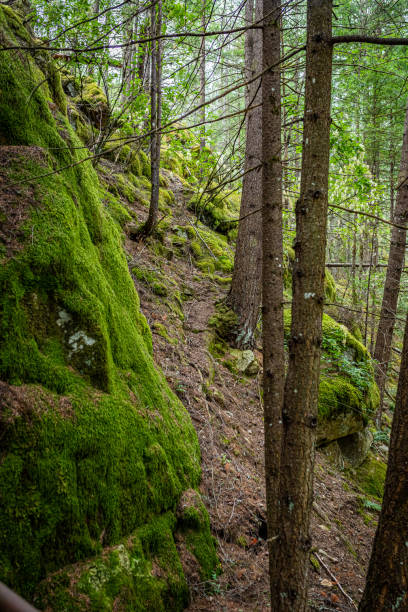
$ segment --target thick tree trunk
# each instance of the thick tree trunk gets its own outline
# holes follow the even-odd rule
[[[152,233],[157,223],[159,199],[160,159],[160,154],[161,136],[160,132],[161,126],[161,65],[162,61],[161,44],[161,39],[152,41],[151,66],[151,149],[151,195],[149,213],[148,218],[141,231],[142,235],[147,236]],[[161,34],[162,18],[162,0],[158,0],[157,4],[153,4],[151,11],[152,31],[152,36],[156,37]]]
[[[399,293],[401,275],[404,264],[406,237],[407,232],[394,226],[391,233],[391,242],[380,317],[377,334],[374,356],[377,364],[376,369],[376,379],[380,392],[380,408],[377,420],[380,425],[387,372],[390,359],[393,333]],[[397,194],[393,222],[399,225],[405,225],[408,221],[408,104],[405,119]]]
[[[276,610],[274,600],[276,596],[272,579],[276,576],[274,538],[277,532],[279,517],[278,498],[282,433],[282,416],[285,368],[284,349],[283,298],[282,180],[281,148],[281,73],[280,58],[281,4],[280,0],[263,0],[263,38],[262,42],[263,70],[270,66],[274,67],[262,76],[262,159],[263,163],[262,182],[262,287],[263,367],[265,466],[269,560],[271,583],[271,609]]]
[[[260,106],[247,114],[246,129],[245,174],[243,180],[240,215],[244,219],[239,223],[235,257],[235,262],[230,293],[227,299],[227,303],[237,315],[236,342],[237,348],[245,348],[252,347],[254,342],[254,334],[258,320],[261,297],[261,284],[262,264],[261,241],[262,237],[261,224],[261,216],[259,212],[253,214],[259,207],[262,195],[262,170],[248,171],[259,165],[262,151],[262,110]],[[247,30],[245,45],[246,80],[249,80],[261,71],[262,45],[262,34],[260,29]],[[260,79],[249,86],[246,96],[246,105],[253,106],[261,103],[262,97]],[[248,0],[246,7],[246,23],[254,23],[254,0]],[[256,0],[255,19],[259,20],[262,16],[262,0]]]
[[[273,562],[271,570],[272,605],[275,612],[305,612],[307,604],[307,574],[311,542],[309,532],[312,501],[316,427],[324,294],[325,261],[328,197],[329,146],[332,56],[331,36],[332,0],[308,0],[306,63],[306,84],[301,185],[300,196],[296,206],[296,235],[293,279],[292,320],[289,347],[289,363],[284,396],[282,449],[280,468],[279,509],[278,529],[276,534],[270,534]]]
[[[400,374],[396,400],[383,502],[369,566],[365,590],[359,608],[359,612],[382,612],[396,610],[401,611],[408,610],[408,450],[408,318],[405,331]]]

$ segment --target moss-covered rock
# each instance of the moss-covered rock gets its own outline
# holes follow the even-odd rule
[[[78,83],[79,94],[74,99],[75,103],[80,109],[90,120],[95,127],[100,129],[105,127],[110,113],[106,95],[95,81],[90,77],[86,77]]]
[[[214,195],[200,194],[193,196],[188,205],[189,209],[196,213],[198,218],[211,228],[222,234],[227,234],[235,228],[237,220],[239,216],[240,200],[236,193],[217,193],[214,185]]]
[[[358,469],[351,472],[351,474],[356,482],[366,494],[367,494],[378,499],[382,498],[384,491],[384,487],[387,467],[385,462],[382,461],[381,458],[370,453],[366,460]]]
[[[345,326],[338,323],[328,315],[324,314],[322,324],[323,337],[322,342],[322,355],[318,407],[319,418],[317,439],[319,444],[325,444],[331,441],[362,431],[367,424],[369,418],[375,411],[379,402],[379,395],[377,386],[374,380],[373,366],[369,352],[349,331]],[[290,311],[285,309],[284,318],[286,340],[290,333]]]
[[[98,178],[66,116],[50,110],[48,85],[36,87],[45,77],[29,54],[0,55],[0,134],[1,150],[2,197],[15,192],[7,212],[8,223],[14,222],[12,236],[0,261],[0,352],[2,459],[0,466],[0,579],[31,600],[40,582],[50,576],[49,588],[40,586],[37,600],[56,609],[81,609],[84,600],[91,610],[111,609],[116,597],[124,601],[122,609],[181,610],[186,602],[187,587],[174,543],[176,508],[183,491],[198,486],[200,475],[200,456],[197,438],[188,414],[153,363],[151,335],[127,267],[119,224],[112,211],[116,206],[101,200],[107,193],[100,188]],[[2,43],[17,44],[9,9],[0,6]],[[201,523],[196,534],[209,547],[214,546],[206,524]],[[70,589],[75,564],[91,558],[82,567],[74,588]],[[144,599],[146,608],[137,607]]]
[[[90,560],[66,567],[51,575],[39,585],[34,598],[34,603],[42,609],[106,612],[113,610],[136,610],[142,612],[176,610],[182,610],[188,603],[188,587],[173,538],[176,520],[173,513],[168,513],[148,523],[118,545],[104,549],[101,554]],[[202,526],[196,525],[196,530]]]

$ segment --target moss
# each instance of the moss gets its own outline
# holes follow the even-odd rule
[[[373,376],[373,368],[371,358],[367,350],[346,328],[324,313],[322,323],[322,370],[319,391],[319,414],[321,418],[327,419],[340,414],[350,412],[360,415],[365,423],[374,412],[379,404],[379,392]],[[286,343],[290,335],[291,314],[289,310],[284,311],[285,339]]]
[[[319,561],[317,559],[313,553],[311,553],[309,557],[309,558],[311,565],[315,572],[319,573],[321,568]]]
[[[235,339],[237,321],[238,323],[237,316],[234,311],[224,304],[219,304],[215,313],[209,320],[209,325],[214,331],[217,338],[222,341],[230,342]]]
[[[129,168],[130,172],[134,174],[135,176],[140,177],[143,175],[143,165],[140,156],[139,152],[133,152],[129,161]]]
[[[229,231],[234,229],[239,215],[239,211],[240,203],[235,194],[229,194],[221,192],[211,197],[206,194],[200,196],[199,194],[193,196],[188,205],[188,208],[196,213],[197,217],[212,229],[223,234],[228,234]]]
[[[166,327],[162,324],[156,321],[153,325],[153,329],[170,344],[173,345],[177,345],[179,341],[175,338],[171,338],[168,333]]]
[[[128,211],[113,195],[108,192],[104,192],[102,195],[102,201],[107,210],[112,218],[117,222],[120,227],[123,227],[127,223],[132,220],[132,218]]]
[[[139,156],[140,162],[142,166],[142,174],[146,177],[150,179],[151,177],[151,171],[150,160],[146,153],[141,149],[139,152]]]
[[[105,94],[96,82],[90,77],[86,77],[78,83],[79,87],[79,94],[74,99],[74,101],[81,110],[90,120],[95,127],[99,129],[103,128],[106,124],[109,116],[109,108],[106,96]]]
[[[348,412],[353,412],[362,415],[367,422],[367,412],[365,411],[366,405],[364,401],[362,392],[350,383],[350,381],[340,376],[331,378],[325,377],[321,378],[319,388],[318,412],[320,418],[325,419],[332,418],[340,414]]]
[[[35,599],[35,604],[45,608],[59,610],[67,609],[101,611],[133,609],[143,612],[154,610],[161,612],[184,609],[188,602],[188,588],[178,556],[173,536],[175,521],[173,513],[168,513],[161,517],[153,520],[119,545],[107,549],[98,556],[89,561],[65,568],[50,577],[39,586]]]
[[[180,176],[184,176],[184,161],[181,152],[175,151],[171,149],[165,148],[161,152],[161,167],[167,169]]]
[[[190,226],[186,226],[183,230],[190,239],[194,231],[194,238],[190,243],[190,248],[193,253],[197,268],[206,273],[211,274],[217,271],[228,273],[232,272],[234,264],[234,259],[233,252],[225,237],[205,227],[194,228]]]
[[[366,460],[353,474],[353,478],[365,493],[380,500],[382,498],[384,491],[384,486],[387,467],[385,463],[370,453],[368,458]]]
[[[19,203],[27,213],[19,229],[22,238],[13,255],[0,264],[0,378],[2,382],[2,460],[0,466],[0,579],[29,599],[40,581],[57,570],[102,553],[102,548],[117,546],[127,535],[138,534],[147,564],[156,558],[161,570],[151,576],[158,595],[150,609],[182,609],[186,602],[186,589],[172,535],[175,525],[175,507],[184,489],[198,486],[200,475],[200,457],[197,437],[187,413],[152,360],[152,338],[123,254],[121,233],[109,202],[103,206],[98,178],[90,162],[79,163],[86,155],[68,120],[59,115],[57,124],[50,111],[45,87],[35,88],[44,77],[29,55],[0,55],[0,141],[9,145],[2,153],[3,190],[19,182]],[[96,610],[109,608],[118,582],[107,580],[103,596],[88,590],[87,596]],[[0,6],[0,22],[5,43],[16,44],[4,6]],[[126,578],[123,593],[139,590],[138,583]],[[107,563],[109,571],[118,563],[118,552],[111,554]],[[200,535],[210,547],[213,543],[206,530]],[[49,176],[43,176],[62,166],[72,166]],[[141,586],[139,596],[148,598],[148,590]],[[53,609],[64,609],[59,603]]]
[[[139,195],[137,190],[132,183],[125,174],[115,174],[113,178],[115,179],[113,184],[117,195],[125,199],[128,203],[133,203],[137,200]]]
[[[336,284],[332,274],[331,273],[328,269],[325,269],[325,280],[324,284],[325,292],[325,298],[331,302],[335,302],[336,300]]]
[[[92,141],[93,135],[92,128],[90,124],[84,119],[86,119],[83,114],[77,111],[75,107],[70,107],[69,113],[70,119],[74,126],[77,136],[79,137],[83,144],[89,146]]]
[[[150,288],[152,292],[156,295],[161,296],[168,296],[168,289],[161,274],[157,272],[145,269],[138,267],[133,267],[132,272],[136,278]]]
[[[159,206],[174,204],[175,200],[174,195],[172,192],[167,189],[160,187],[159,190]]]
[[[184,536],[187,547],[199,562],[201,577],[204,581],[208,580],[218,573],[220,568],[216,552],[215,541],[212,537],[210,531],[210,524],[207,512],[198,494],[194,491],[188,491],[184,497],[185,501],[181,500],[181,508],[178,512],[178,524],[180,531]]]

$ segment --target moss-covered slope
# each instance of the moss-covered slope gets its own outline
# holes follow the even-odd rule
[[[77,610],[87,601],[88,609],[107,611],[120,594],[121,609],[180,610],[187,602],[187,587],[173,538],[175,530],[183,531],[182,520],[175,511],[182,492],[199,484],[200,461],[197,437],[187,414],[153,363],[150,331],[142,314],[122,249],[119,227],[102,201],[98,178],[79,140],[65,115],[66,107],[58,73],[39,52],[14,51],[0,54],[0,153],[1,157],[0,308],[1,449],[0,472],[0,579],[31,600],[41,580],[65,567],[96,555],[101,559],[64,569],[59,580],[50,579],[39,588],[38,604],[61,610]],[[207,521],[196,522],[186,546],[200,559],[200,546],[205,548],[204,579],[217,560]],[[3,5],[0,9],[0,39],[3,44],[32,43],[18,16]],[[89,578],[89,567],[102,568],[95,579]]]

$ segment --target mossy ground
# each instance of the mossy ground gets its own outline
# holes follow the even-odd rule
[[[143,316],[123,251],[120,225],[127,221],[126,209],[102,189],[91,163],[82,161],[86,154],[64,113],[54,107],[55,84],[36,87],[44,76],[28,53],[0,56],[0,142],[7,145],[7,164],[2,168],[3,189],[17,189],[18,200],[25,202],[27,210],[12,257],[3,255],[0,267],[0,378],[8,383],[10,402],[2,405],[2,461],[0,467],[0,579],[30,599],[40,581],[52,572],[98,554],[109,578],[100,582],[83,577],[76,588],[87,596],[92,610],[108,609],[118,591],[128,591],[130,604],[145,598],[148,583],[152,599],[149,609],[180,610],[186,603],[187,587],[173,539],[176,506],[183,489],[197,486],[200,478],[200,456],[197,438],[187,413],[153,363],[151,333]],[[146,580],[120,566],[119,548],[106,555],[106,546],[115,546],[133,533],[140,543],[133,546],[145,567]],[[15,29],[25,31],[19,19],[6,7],[0,7],[1,42],[15,43]],[[54,609],[80,609],[69,591],[63,588],[40,597],[57,597]],[[200,535],[202,547],[214,546],[207,530]],[[34,191],[35,207],[28,195],[28,183]],[[162,568],[160,576],[154,575],[154,562]],[[164,201],[170,205],[171,197],[163,193]],[[127,552],[129,563],[134,552]]]

